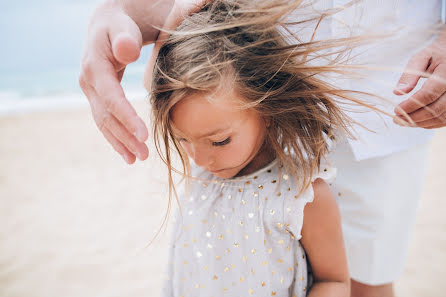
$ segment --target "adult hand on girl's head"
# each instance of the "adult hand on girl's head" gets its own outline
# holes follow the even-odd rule
[[[408,99],[399,104],[394,110],[398,118],[393,121],[398,124],[408,125],[408,119],[405,117],[404,112],[408,115],[415,124],[410,126],[429,129],[438,128],[446,126],[446,29],[444,29],[434,43],[412,57],[399,81],[397,88],[394,93],[398,95],[406,94],[410,92],[414,89],[423,73],[427,73],[431,74],[423,85],[421,89],[414,94]]]
[[[159,35],[157,39],[153,50],[146,66],[144,81],[145,81],[145,86],[147,90],[150,90],[151,75],[152,75],[154,65],[160,49],[170,35],[168,31],[172,31],[188,16],[194,13],[199,11],[208,3],[213,0],[175,0],[175,3],[162,28],[166,31],[161,30]]]

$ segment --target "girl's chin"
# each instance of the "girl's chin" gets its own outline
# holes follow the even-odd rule
[[[236,176],[238,172],[235,170],[219,170],[221,171],[211,172],[214,176],[215,176],[219,178],[223,178],[225,179],[232,178]]]

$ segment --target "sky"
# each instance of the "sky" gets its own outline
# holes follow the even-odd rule
[[[42,0],[38,1],[20,0],[11,1],[1,0],[0,5],[0,35],[2,39],[0,50],[0,55],[3,59],[0,65],[0,91],[18,91],[23,94],[54,92],[78,89],[77,83],[86,30],[89,18],[95,7],[102,1],[94,0]],[[143,54],[140,60],[130,67],[128,76],[130,80],[141,80],[140,76],[142,67],[148,54]],[[132,74],[137,77],[133,79]]]

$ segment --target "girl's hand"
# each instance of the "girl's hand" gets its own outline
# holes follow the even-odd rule
[[[429,129],[438,128],[446,126],[446,29],[444,29],[434,43],[412,57],[399,81],[397,88],[394,93],[398,95],[406,94],[412,91],[417,84],[424,71],[432,75],[426,80],[421,89],[414,94],[408,99],[399,104],[394,110],[398,118],[393,121],[398,124]],[[402,110],[411,118],[415,125],[410,125],[407,118],[404,116]]]

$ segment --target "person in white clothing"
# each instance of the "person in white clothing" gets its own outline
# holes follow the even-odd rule
[[[434,133],[428,129],[444,126],[444,112],[446,84],[435,77],[426,81],[409,100],[404,101],[398,106],[406,111],[418,126],[427,129],[416,129],[394,124],[391,118],[380,117],[370,112],[349,113],[355,120],[374,132],[357,126],[357,140],[345,139],[337,144],[331,155],[332,164],[340,170],[331,191],[338,196],[350,273],[352,280],[352,296],[393,296],[392,283],[402,274],[407,254],[411,230],[414,226],[418,201],[422,190],[424,173],[426,169],[429,141]],[[401,94],[409,92],[416,86],[419,76],[411,73],[425,71],[446,78],[446,71],[440,49],[444,50],[446,46],[443,33],[430,45],[437,26],[441,23],[441,1],[425,1],[421,4],[413,1],[375,1],[364,0],[355,5],[347,8],[328,21],[329,30],[322,30],[323,34],[328,31],[332,38],[352,34],[372,34],[393,33],[391,39],[384,39],[364,49],[355,49],[354,54],[359,53],[352,64],[365,65],[366,79],[349,79],[343,82],[345,88],[377,94],[391,101],[396,105],[402,101]],[[408,62],[408,73],[399,78],[399,74]],[[380,105],[389,113],[395,109],[392,105]],[[333,1],[335,5],[346,5],[348,1]],[[402,114],[397,107],[396,114]],[[438,112],[437,118],[433,113]],[[392,87],[397,84],[396,90]]]
[[[377,71],[369,76],[369,81],[348,81],[346,87],[376,93],[386,98],[401,101],[395,109],[395,123],[370,113],[351,113],[357,121],[372,129],[375,133],[358,128],[358,141],[346,140],[338,143],[330,158],[338,170],[338,177],[331,190],[338,196],[350,272],[352,296],[393,296],[392,284],[402,272],[406,256],[409,237],[414,221],[418,198],[421,190],[428,143],[432,135],[428,130],[446,126],[446,84],[439,78],[446,78],[446,30],[441,30],[436,37],[417,35],[417,45],[406,44],[404,48],[412,50],[386,64],[387,68],[394,71]],[[147,128],[126,99],[120,84],[126,65],[136,60],[143,45],[151,43],[157,39],[159,31],[155,28],[163,27],[165,20],[175,20],[170,25],[179,23],[183,16],[199,9],[204,1],[126,0],[118,2],[108,0],[98,7],[90,22],[85,53],[79,82],[91,105],[92,113],[98,127],[111,145],[130,164],[135,163],[136,155],[141,161],[148,158],[148,150],[145,142],[148,136]],[[419,1],[408,0],[364,1],[349,7],[350,1],[324,0],[317,3],[325,8],[343,6],[349,6],[325,23],[321,31],[337,37],[347,33],[353,27],[357,33],[370,33],[370,28],[378,31],[383,27],[390,31],[403,28],[402,33],[413,32],[416,25],[419,32],[440,23],[441,0]],[[389,54],[396,45],[387,43],[368,50],[368,54],[381,63],[379,54]],[[421,71],[433,74],[424,83],[420,83]],[[406,70],[400,77],[395,70],[406,66]],[[411,170],[400,170],[410,165]],[[420,88],[408,95],[416,87]]]

